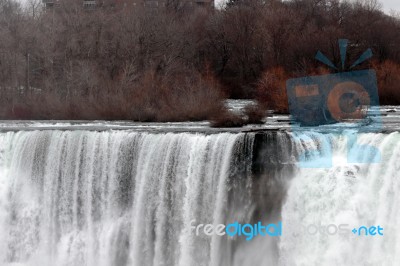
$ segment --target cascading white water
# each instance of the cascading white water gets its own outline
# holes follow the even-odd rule
[[[348,149],[346,137],[307,131],[308,141],[300,142],[284,133],[263,133],[259,135],[239,133],[198,134],[192,133],[142,133],[130,131],[109,131],[103,132],[50,130],[0,133],[0,240],[0,265],[39,266],[123,266],[127,265],[160,266],[242,266],[265,265],[270,266],[396,265],[400,258],[400,232],[396,228],[400,216],[399,207],[400,134],[362,134],[357,143],[374,145],[380,149],[382,159],[378,164],[352,164],[347,162]],[[283,221],[283,234],[279,240],[260,236],[248,241],[242,239],[203,235],[195,236],[188,227],[192,222],[216,224],[238,221],[244,223]],[[308,235],[300,227],[309,224],[349,224],[349,226],[380,225],[384,227],[385,236],[328,235],[324,234]],[[329,143],[332,149],[333,167],[324,169],[294,168],[295,156],[316,150],[320,153],[310,153],[305,157],[308,162],[318,161],[318,156],[327,152],[321,143]],[[352,143],[350,153],[362,159],[372,156]]]
[[[188,233],[187,228],[192,220],[202,223],[224,223],[227,201],[226,186],[235,146],[245,141],[245,135],[224,133],[211,135],[180,133],[156,134],[125,132],[45,131],[37,132],[0,133],[0,240],[0,265],[114,265],[218,265],[218,251],[221,241],[215,237],[197,237]]]
[[[282,210],[282,218],[284,231],[280,244],[280,264],[290,266],[294,265],[303,266],[328,266],[339,265],[344,266],[363,265],[385,266],[400,265],[400,231],[397,227],[400,219],[400,133],[387,134],[362,134],[359,139],[359,144],[367,144],[379,148],[381,160],[370,164],[351,164],[347,162],[348,147],[346,138],[320,133],[313,143],[306,144],[315,146],[321,139],[333,144],[333,164],[331,168],[320,169],[298,168],[294,178],[287,193],[287,199]],[[377,235],[354,234],[350,230],[362,226],[378,226],[384,227],[383,236]],[[315,227],[306,227],[310,225],[326,226],[331,224],[337,226],[347,224],[347,233],[334,235],[335,228],[331,225],[329,233],[315,233]],[[359,157],[371,156],[354,145],[350,147],[350,152],[357,150]],[[298,143],[298,150],[310,149],[310,146],[305,147],[305,143]],[[314,157],[307,160],[315,160]]]

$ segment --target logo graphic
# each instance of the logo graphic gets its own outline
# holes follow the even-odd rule
[[[379,225],[375,226],[369,226],[371,227],[364,226],[360,226],[358,229],[356,228],[353,229],[352,232],[354,235],[363,236],[361,235],[368,236],[381,236],[385,235],[383,233],[384,228]]]
[[[235,222],[227,225],[223,224],[215,224],[217,225],[209,224],[199,224],[196,226],[193,224],[197,221],[192,220],[189,229],[191,234],[194,233],[197,237],[202,233],[205,235],[210,236],[214,235],[221,236],[227,235],[231,237],[239,236],[244,236],[247,241],[252,240],[256,236],[266,236],[277,237],[282,235],[282,222],[274,223],[263,225],[260,221],[255,224],[240,224],[239,222]]]
[[[291,229],[295,232],[291,232],[290,233],[290,229],[286,230],[289,234],[291,233],[293,236],[297,237],[301,235],[314,236],[342,236],[346,237],[355,236],[383,236],[384,228],[379,225],[375,226],[374,225],[370,226],[366,226],[364,225],[355,227],[351,230],[350,224],[333,224],[335,223],[327,224],[322,224],[320,221],[319,223],[304,225],[297,226],[296,228]]]
[[[292,79],[288,80],[286,84],[293,130],[295,139],[302,142],[310,141],[310,134],[304,132],[311,128],[340,123],[335,132],[339,132],[347,137],[348,145],[348,163],[376,163],[380,161],[380,153],[374,146],[357,145],[357,135],[347,129],[354,129],[358,132],[375,132],[381,130],[381,122],[380,115],[375,112],[379,107],[379,101],[376,74],[372,69],[345,72],[345,65],[348,40],[340,39],[339,43],[341,59],[341,72],[333,74]],[[310,151],[299,156],[300,167],[311,168],[328,168],[332,166],[332,153],[330,143],[325,139],[318,139],[320,150]],[[340,71],[329,59],[319,51],[315,58],[333,69]],[[372,52],[369,48],[350,68],[350,70],[372,57]],[[360,160],[357,150],[372,155]],[[307,157],[314,155],[318,160],[307,161]]]

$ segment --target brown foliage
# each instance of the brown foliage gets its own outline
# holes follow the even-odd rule
[[[133,111],[141,120],[172,121],[182,121],[205,120],[222,108],[222,103],[223,95],[217,81],[211,75],[203,76],[199,73],[187,70],[175,70],[167,75],[158,76],[154,71],[150,70],[144,74],[139,84],[138,88],[134,90],[133,95],[135,102],[133,106]]]
[[[260,104],[254,105],[250,104],[244,108],[244,114],[245,114],[247,119],[246,120],[248,124],[262,124],[264,123],[264,119],[266,116],[267,115],[266,108],[265,108]]]
[[[219,84],[211,74],[204,76],[194,70],[182,69],[176,73],[158,74],[153,70],[148,70],[141,76],[131,81],[121,80],[116,88],[114,86],[108,87],[107,84],[102,84],[105,94],[98,94],[96,89],[100,84],[94,84],[82,93],[71,92],[66,95],[54,90],[43,93],[39,91],[31,93],[23,93],[17,96],[2,97],[2,99],[12,98],[11,103],[3,102],[0,111],[1,116],[14,119],[124,119],[139,121],[187,121],[206,120],[223,109],[223,96]],[[75,84],[80,84],[79,80],[75,80]]]
[[[224,109],[222,110],[221,110],[212,117],[211,118],[211,126],[214,127],[241,127],[247,124],[246,118],[243,116],[239,114],[234,113],[234,112]]]
[[[395,105],[400,103],[400,65],[391,61],[387,61],[380,63],[374,63],[373,66],[377,73],[378,85],[380,101],[380,104],[385,105]]]
[[[383,14],[377,5],[369,5],[366,0],[355,4],[345,1],[312,0],[280,1],[235,0],[225,9],[206,12],[200,9],[178,10],[173,7],[148,10],[132,6],[113,9],[105,5],[90,11],[84,10],[80,0],[60,0],[57,8],[49,12],[43,11],[35,4],[25,6],[26,10],[14,0],[0,1],[0,82],[1,96],[0,117],[5,118],[104,119],[131,119],[143,121],[174,121],[206,119],[221,111],[221,100],[226,97],[242,98],[259,98],[262,105],[280,112],[287,112],[285,81],[289,76],[321,74],[326,71],[315,68],[319,65],[313,58],[319,49],[337,65],[340,61],[340,54],[336,40],[344,36],[352,41],[349,45],[348,65],[368,48],[372,48],[378,62],[385,62],[377,66],[380,91],[382,103],[400,104],[396,88],[400,58],[400,19]],[[221,95],[221,83],[228,95]],[[253,109],[251,117],[260,117]]]
[[[288,102],[286,90],[286,81],[289,77],[282,67],[277,67],[266,71],[259,80],[257,89],[259,101],[267,106],[271,109],[279,113],[288,113]]]

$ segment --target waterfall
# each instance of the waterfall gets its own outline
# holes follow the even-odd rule
[[[343,136],[336,136],[329,134],[321,134],[309,144],[297,142],[298,150],[310,149],[310,144],[314,146],[318,143],[317,139],[331,143],[333,162],[332,167],[321,169],[297,168],[292,181],[288,189],[286,201],[282,208],[282,219],[285,230],[280,242],[280,265],[312,266],[331,265],[370,265],[383,266],[398,265],[400,260],[400,232],[397,228],[400,217],[400,182],[399,178],[400,162],[400,134],[397,132],[389,134],[362,134],[359,138],[358,143],[378,147],[382,157],[379,162],[367,164],[347,163],[347,155],[355,150],[359,153],[359,157],[366,157],[370,156],[354,144],[348,147],[348,140]],[[384,229],[383,236],[361,235],[349,231],[360,226],[376,226],[381,225]],[[309,227],[309,233],[305,232],[308,225],[326,226],[331,225],[329,233],[315,233],[315,227]],[[342,224],[348,231],[342,234],[334,234],[335,228]]]
[[[382,134],[363,133],[358,139],[358,145],[339,135],[311,132],[306,132],[307,141],[300,141],[295,135],[282,132],[240,133],[157,133],[122,130],[98,132],[77,130],[73,131],[45,130],[41,131],[21,131],[0,133],[0,240],[0,265],[39,266],[125,266],[129,265],[160,266],[228,266],[279,265],[284,266],[319,265],[395,265],[399,260],[400,236],[396,229],[400,214],[398,173],[400,168],[400,133]],[[280,238],[258,236],[248,242],[242,237],[194,235],[190,224],[226,224],[235,222],[255,224],[259,221],[266,223],[282,222],[283,232]],[[330,225],[348,224],[347,235],[306,234],[303,227],[309,224]],[[327,148],[322,145],[328,143],[333,167],[313,169],[299,167],[298,159],[303,153],[305,162],[316,161],[327,153]],[[370,158],[369,150],[359,148],[361,144],[372,145],[380,150],[381,159],[379,163],[351,163],[347,161],[349,152],[359,158]],[[356,236],[349,230],[362,225],[368,226],[379,225],[384,226],[384,236]]]
[[[218,237],[197,237],[186,231],[192,219],[202,223],[223,223],[226,217],[228,179],[232,171],[233,153],[243,153],[242,145],[246,145],[250,155],[252,147],[251,135],[222,133],[210,135],[181,133],[155,134],[118,131],[112,132],[64,131],[44,131],[2,133],[0,139],[0,229],[0,261],[4,264],[19,263],[23,265],[214,265],[220,265],[219,251],[222,243]]]

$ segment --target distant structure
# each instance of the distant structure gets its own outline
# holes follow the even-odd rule
[[[55,2],[58,0],[42,0],[43,5],[44,3],[45,8],[53,8],[55,4]]]
[[[110,6],[118,8],[122,8],[126,7],[131,6],[154,8],[164,8],[169,5],[175,5],[193,7],[197,7],[214,8],[214,0],[82,0],[82,4],[83,8],[90,10],[90,9],[94,9],[101,6]],[[53,8],[58,4],[60,0],[41,0],[47,10]]]

